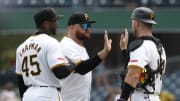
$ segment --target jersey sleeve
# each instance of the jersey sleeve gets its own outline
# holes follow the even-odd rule
[[[144,68],[149,62],[148,58],[149,60],[148,55],[146,51],[146,49],[142,44],[142,46],[133,51],[130,52],[130,59],[128,63],[128,67],[134,66],[139,67],[142,69],[144,69]]]
[[[20,62],[19,57],[21,55],[18,54],[18,50],[17,48],[16,55],[16,74],[18,75],[22,75],[22,71]]]
[[[63,54],[62,53],[61,49],[59,45],[59,42],[58,41],[54,39],[55,40],[50,40],[48,44],[47,51],[47,60],[48,64],[51,69],[59,65],[64,65],[65,63],[65,58]]]
[[[71,47],[67,47],[69,46],[65,47],[64,46],[63,51],[64,55],[74,63],[80,63],[78,62],[82,61],[81,55],[78,49]]]

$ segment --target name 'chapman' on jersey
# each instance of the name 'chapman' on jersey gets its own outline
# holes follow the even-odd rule
[[[32,43],[28,44],[24,45],[24,46],[20,52],[19,53],[21,57],[25,52],[30,50],[34,50],[38,53],[41,51],[41,47],[36,43]]]

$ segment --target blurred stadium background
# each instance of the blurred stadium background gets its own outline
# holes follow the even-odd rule
[[[35,28],[33,20],[33,14],[38,10],[43,7],[54,7],[57,12],[64,15],[64,19],[59,21],[58,35],[56,36],[58,40],[61,40],[62,36],[66,35],[67,20],[70,15],[75,12],[86,12],[89,14],[90,18],[98,22],[92,26],[92,38],[86,42],[87,49],[90,55],[91,56],[103,48],[103,34],[105,29],[107,29],[113,41],[111,53],[108,55],[107,59],[100,64],[93,72],[93,79],[91,97],[91,101],[114,101],[115,96],[120,92],[120,84],[121,82],[119,74],[123,67],[121,57],[121,53],[119,47],[119,41],[120,35],[123,31],[124,28],[128,28],[130,33],[130,37],[132,37],[131,24],[130,17],[133,9],[138,6],[146,6],[152,8],[156,13],[156,20],[158,24],[153,27],[154,35],[161,39],[164,44],[167,54],[167,67],[163,82],[163,91],[162,95],[164,99],[161,101],[180,101],[180,68],[179,70],[180,62],[180,45],[179,47],[180,39],[180,0],[0,0],[0,97],[0,101],[8,101],[1,99],[8,93],[3,93],[7,90],[11,91],[9,96],[13,96],[13,93],[18,96],[17,83],[16,78],[14,73],[15,67],[15,51],[18,45],[24,41],[28,37],[35,32]],[[176,100],[172,99],[176,98]]]

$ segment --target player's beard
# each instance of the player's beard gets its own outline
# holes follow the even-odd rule
[[[137,37],[137,30],[135,26],[132,26],[132,30],[133,34],[132,33],[133,37]]]
[[[133,37],[137,37],[136,36],[137,31],[134,29],[133,30],[133,34],[132,32]]]
[[[76,30],[76,36],[78,40],[82,40],[83,41],[89,39],[90,39],[90,35],[85,35],[84,33],[86,32],[81,33],[83,32]]]
[[[137,35],[137,27],[135,23],[136,23],[135,20],[132,20],[132,33],[133,37],[136,37]]]

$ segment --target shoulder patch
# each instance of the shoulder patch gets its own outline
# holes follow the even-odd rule
[[[138,48],[143,44],[144,40],[140,39],[136,39],[138,40],[135,40],[132,42],[130,44],[128,48],[129,48],[129,51],[133,51],[137,49]]]

